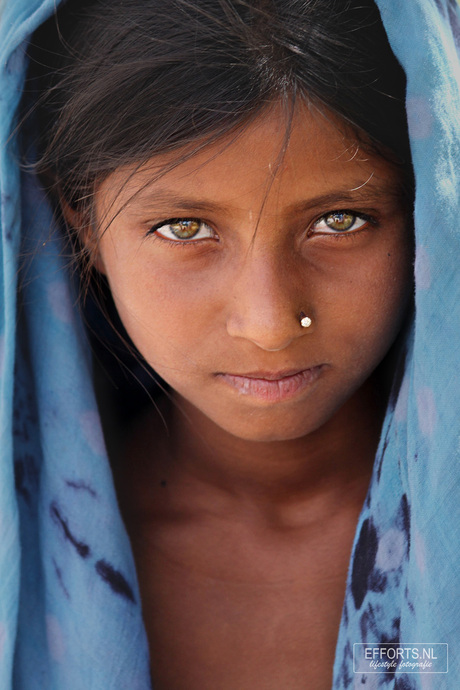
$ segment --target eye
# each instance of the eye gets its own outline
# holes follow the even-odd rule
[[[349,210],[337,210],[324,215],[315,222],[312,227],[312,233],[325,234],[340,234],[351,233],[362,229],[369,224],[375,224],[375,220],[366,214],[358,214]]]
[[[211,238],[215,238],[216,234],[212,228],[202,221],[198,219],[171,219],[157,224],[150,229],[149,234],[153,233],[164,239],[178,242],[195,241]]]

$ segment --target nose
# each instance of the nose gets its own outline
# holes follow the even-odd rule
[[[270,352],[280,351],[287,348],[294,340],[312,331],[313,324],[306,328],[301,325],[301,317],[312,314],[301,294],[306,290],[298,283],[302,280],[297,277],[298,272],[276,252],[259,254],[257,257],[253,250],[241,264],[233,285],[230,311],[227,318],[227,331],[231,337],[247,339],[261,349]]]

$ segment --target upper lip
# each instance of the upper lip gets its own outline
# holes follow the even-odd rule
[[[278,371],[257,371],[242,373],[224,372],[230,376],[235,376],[244,378],[261,379],[272,381],[280,380],[292,376],[299,374],[310,369],[314,369],[317,365],[312,365],[314,366]]]

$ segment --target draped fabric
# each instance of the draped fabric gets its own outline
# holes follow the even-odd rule
[[[459,489],[460,431],[460,377],[459,373],[460,289],[458,262],[460,255],[460,60],[460,13],[455,1],[429,0],[377,1],[393,51],[404,68],[407,76],[407,113],[416,184],[414,216],[416,246],[415,269],[415,320],[405,347],[405,361],[398,372],[386,417],[368,495],[357,526],[334,668],[334,690],[351,687],[437,690],[457,687],[460,676],[459,640],[460,605],[458,597],[460,512]],[[434,643],[448,645],[448,673],[442,674],[400,668],[394,673],[359,673],[359,643]],[[440,657],[446,648],[437,647]]]
[[[18,169],[18,143],[12,133],[26,67],[24,54],[26,42],[32,31],[54,10],[55,1],[13,0],[3,7],[0,38],[2,75],[0,92],[2,264],[0,340],[1,392],[0,539],[0,689],[145,690],[150,688],[148,654],[134,564],[128,539],[118,509],[92,384],[90,351],[76,306],[76,292],[49,205],[33,175],[21,174]]]
[[[3,0],[0,4],[0,182],[1,204],[0,331],[0,684],[1,690],[146,690],[150,687],[148,653],[133,557],[118,507],[93,390],[90,350],[76,303],[76,292],[49,204],[32,173],[20,173],[15,117],[26,70],[25,47],[32,31],[54,11],[56,0]],[[457,263],[460,256],[460,10],[455,0],[377,0],[390,43],[407,76],[407,114],[416,182],[414,217],[416,244],[415,275],[415,317],[404,346],[404,357],[396,374],[369,491],[357,525],[334,666],[333,690],[356,688],[395,690],[457,688],[460,676],[459,642],[460,610],[458,591],[460,510],[458,497],[460,448],[460,276]],[[449,646],[447,674],[399,668],[391,672],[375,671],[356,656],[359,643],[442,643]]]

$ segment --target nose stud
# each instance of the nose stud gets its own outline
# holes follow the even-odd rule
[[[301,311],[299,316],[300,320],[300,323],[301,327],[306,328],[310,327],[312,323],[312,319],[306,315],[303,311]]]

